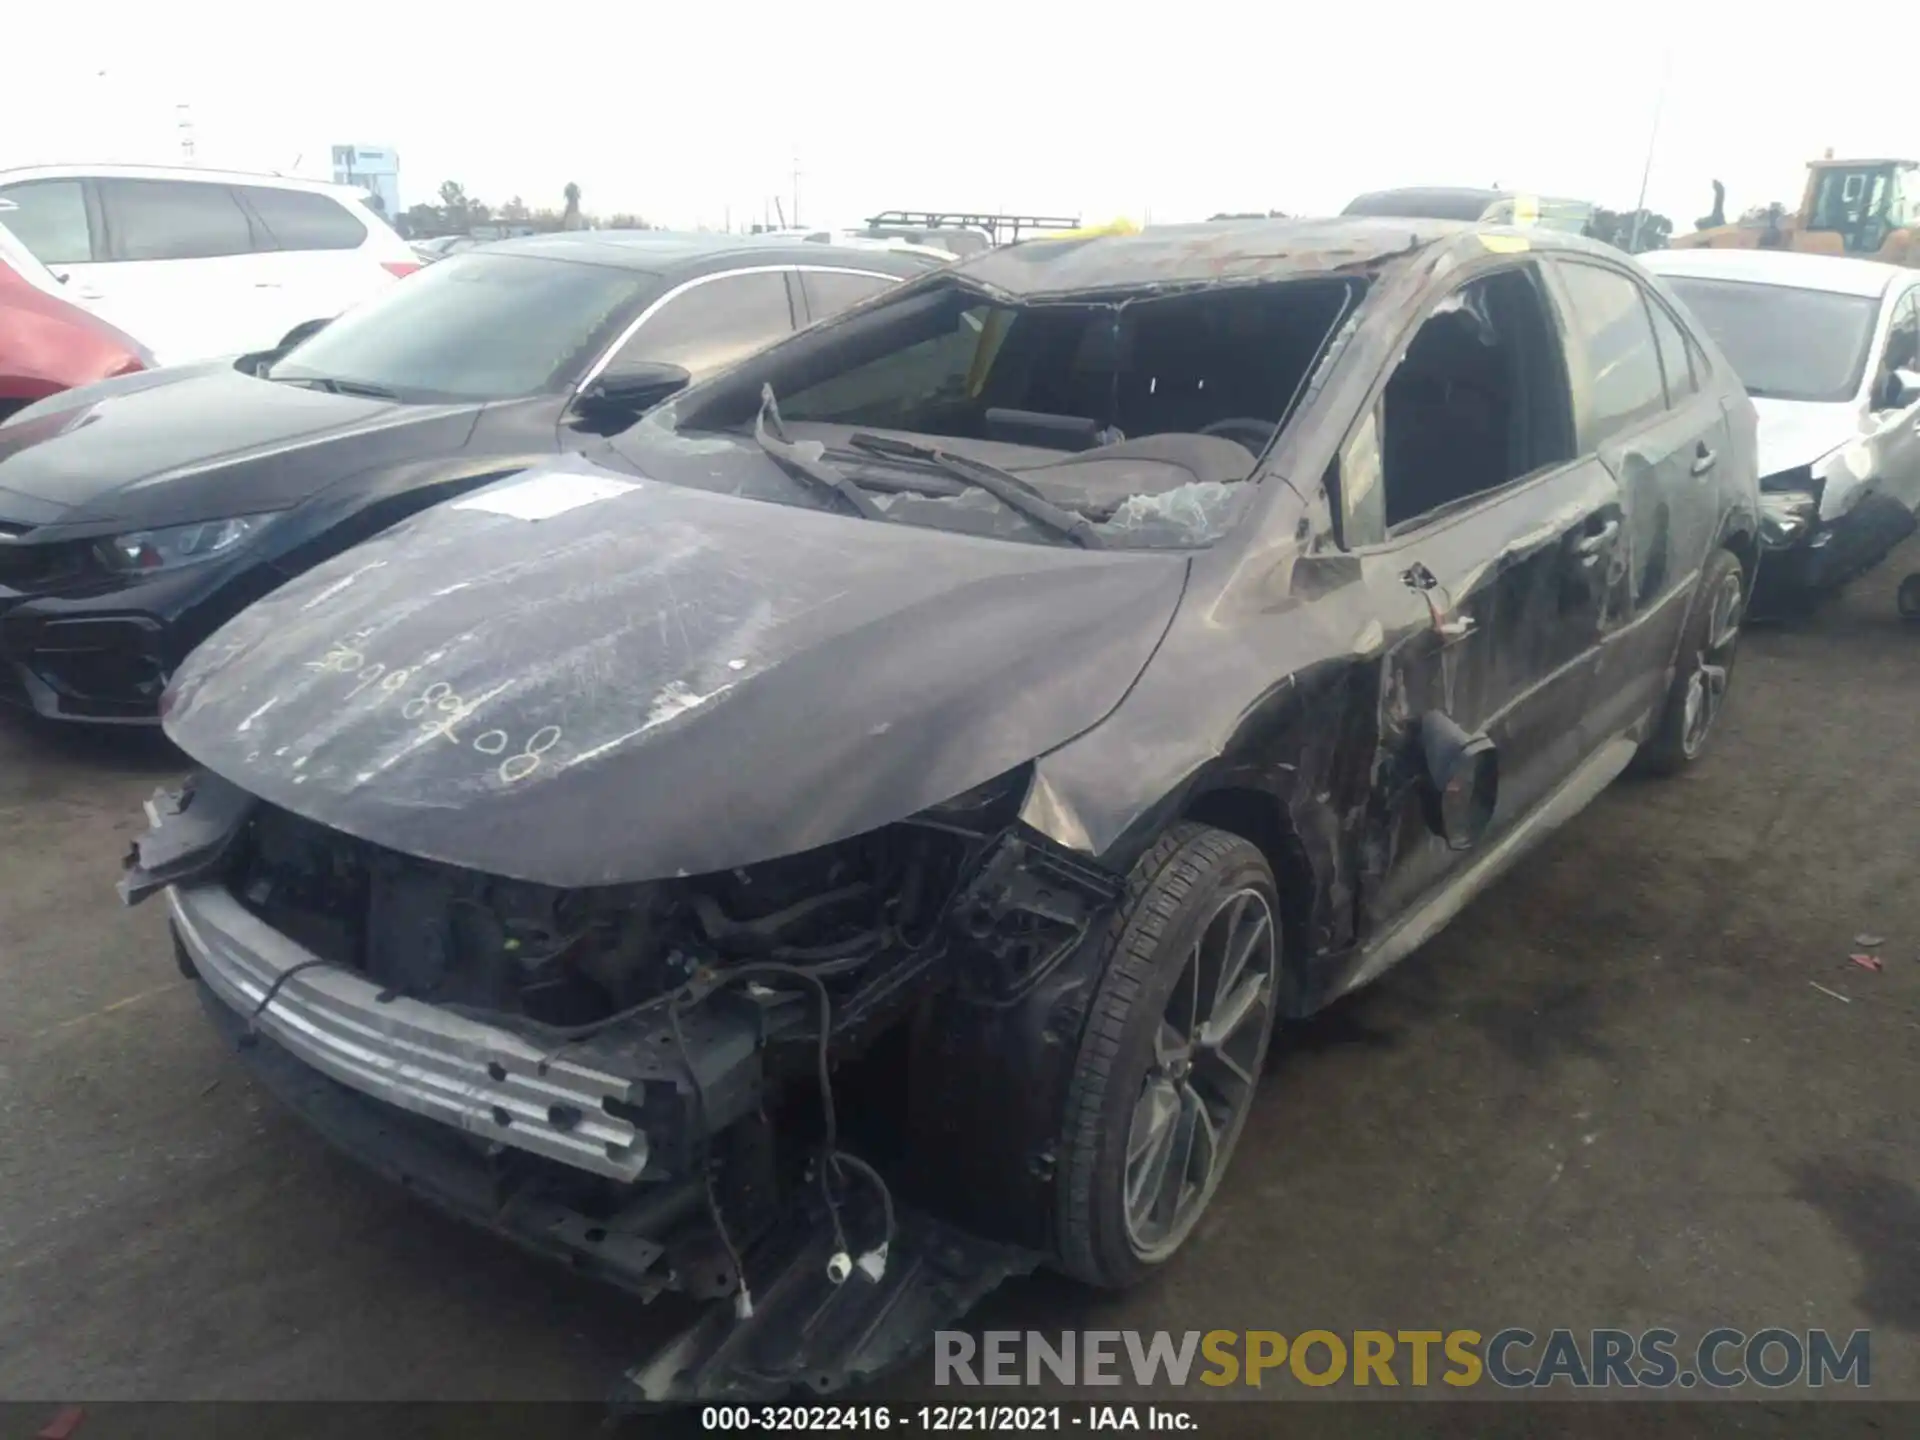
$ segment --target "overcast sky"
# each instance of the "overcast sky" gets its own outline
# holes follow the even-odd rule
[[[633,211],[674,227],[758,219],[773,193],[791,207],[798,153],[801,218],[810,225],[851,223],[879,208],[967,207],[1176,222],[1227,210],[1337,211],[1355,192],[1399,184],[1502,184],[1630,208],[1639,186],[1664,65],[1673,65],[1647,197],[1683,231],[1710,206],[1710,179],[1726,181],[1729,210],[1799,195],[1805,161],[1822,153],[1917,155],[1920,131],[1911,60],[1850,66],[1860,83],[1837,84],[1820,42],[1858,39],[1852,6],[1825,4],[1812,28],[1765,23],[1759,11],[1691,0],[1619,0],[1604,7],[1369,3],[1313,7],[1206,0],[1106,8],[1029,0],[816,0],[803,6],[738,3],[377,4],[340,0],[318,9],[173,0],[136,6],[101,0],[82,11],[19,6],[9,10],[0,98],[0,164],[178,160],[177,103],[189,103],[200,164],[325,175],[335,142],[396,148],[403,201],[427,200],[450,177],[478,199],[558,206],[565,182],[580,183],[589,212]]]

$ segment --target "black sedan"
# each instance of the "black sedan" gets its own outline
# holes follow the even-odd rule
[[[55,719],[152,724],[165,681],[183,656],[220,624],[291,577],[420,509],[528,463],[622,428],[679,386],[929,268],[935,261],[874,250],[655,232],[595,232],[520,239],[454,255],[272,354],[150,372],[66,393],[21,412],[0,429],[0,696]]]
[[[248,610],[188,659],[169,694],[168,735],[204,767],[187,792],[156,799],[122,893],[167,893],[180,965],[265,1082],[338,1142],[445,1206],[641,1294],[676,1289],[713,1302],[694,1328],[628,1377],[640,1397],[738,1399],[846,1383],[898,1359],[1009,1271],[1044,1262],[1099,1287],[1138,1283],[1191,1243],[1242,1131],[1277,1018],[1305,1015],[1380,975],[1630,764],[1673,773],[1703,756],[1725,697],[1759,545],[1755,414],[1723,356],[1631,260],[1579,237],[1408,220],[1220,224],[1010,247],[929,275],[679,395],[590,456],[532,469],[414,518]]]

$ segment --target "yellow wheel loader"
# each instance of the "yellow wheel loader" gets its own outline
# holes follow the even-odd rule
[[[1807,184],[1798,212],[1790,215],[1779,209],[1732,224],[1725,223],[1717,181],[1715,212],[1696,223],[1700,228],[1670,240],[1671,248],[1771,248],[1872,259],[1908,266],[1920,265],[1920,161],[1890,159],[1838,160],[1829,156],[1809,163]]]

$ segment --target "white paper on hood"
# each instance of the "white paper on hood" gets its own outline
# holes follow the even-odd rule
[[[513,483],[487,489],[452,503],[451,508],[499,514],[531,522],[551,518],[588,504],[604,501],[636,488],[636,484],[610,476],[567,471],[545,471],[529,473]]]

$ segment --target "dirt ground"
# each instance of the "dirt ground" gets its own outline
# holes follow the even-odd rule
[[[1913,882],[1920,811],[1920,629],[1895,618],[1893,583],[1920,559],[1916,544],[1795,629],[1749,629],[1716,752],[1679,782],[1622,782],[1384,982],[1285,1038],[1224,1191],[1182,1260],[1142,1291],[1100,1298],[1045,1276],[1008,1287],[975,1318],[980,1327],[1330,1330],[1622,1326],[1871,1329],[1875,1395],[1920,1401],[1920,889]],[[332,1153],[255,1089],[210,1034],[166,947],[161,906],[122,910],[111,889],[145,795],[179,765],[162,744],[0,726],[0,1400],[597,1398],[662,1319],[430,1212]],[[1859,932],[1885,936],[1880,974],[1849,963]]]

